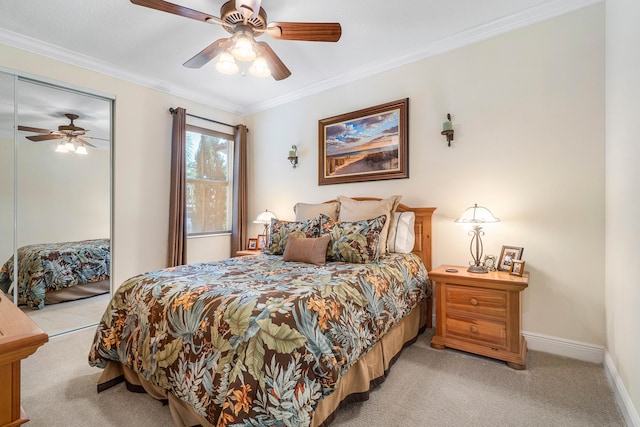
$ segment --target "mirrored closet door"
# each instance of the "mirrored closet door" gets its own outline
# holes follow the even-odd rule
[[[10,259],[1,269],[6,273],[10,270],[13,300],[50,336],[98,323],[110,298],[111,256],[111,217],[112,99],[19,76],[15,81],[14,199],[13,203],[14,233],[13,264]]]

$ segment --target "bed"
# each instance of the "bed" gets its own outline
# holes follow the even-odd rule
[[[110,258],[110,239],[93,239],[80,241],[44,244],[38,244],[23,246],[18,249],[18,304],[24,304],[33,309],[43,309],[45,304],[50,304],[92,296],[109,292]],[[13,256],[0,268],[0,289],[6,293],[13,292],[14,261]]]
[[[98,383],[98,392],[126,380],[128,390],[146,392],[155,398],[168,402],[174,423],[178,426],[284,425],[299,426],[328,426],[340,405],[356,400],[366,400],[371,387],[381,381],[404,346],[412,343],[423,329],[431,326],[431,292],[427,272],[431,267],[431,216],[434,208],[411,208],[397,204],[396,212],[412,212],[415,216],[413,253],[385,253],[374,261],[362,263],[332,261],[320,266],[287,260],[287,254],[263,254],[234,258],[218,262],[193,264],[149,272],[126,280],[116,292],[99,325],[89,355],[89,364],[104,369]],[[277,234],[277,228],[272,221],[271,232]]]

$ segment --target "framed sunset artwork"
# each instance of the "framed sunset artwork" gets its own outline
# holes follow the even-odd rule
[[[320,120],[319,121],[319,185],[404,178],[408,178],[408,98]]]

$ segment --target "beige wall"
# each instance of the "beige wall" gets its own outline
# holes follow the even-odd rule
[[[607,0],[606,5],[606,65],[607,69],[606,90],[607,125],[606,144],[606,311],[607,350],[627,393],[631,403],[637,409],[629,415],[629,425],[640,425],[638,413],[640,406],[640,335],[638,331],[640,323],[640,282],[637,272],[637,261],[640,256],[640,193],[638,186],[640,175],[638,164],[640,157],[640,83],[637,78],[640,67],[640,51],[637,44],[640,39],[640,3],[636,0]]]
[[[486,253],[497,254],[503,245],[523,246],[526,269],[531,272],[530,286],[524,293],[523,328],[529,332],[598,345],[605,345],[604,280],[604,8],[601,4],[424,60],[250,116],[250,139],[250,217],[267,208],[282,218],[293,218],[292,206],[298,201],[321,202],[340,195],[384,197],[399,193],[407,205],[437,207],[433,236],[435,265],[446,263],[466,264],[470,259],[468,235],[453,222],[464,209],[476,202],[491,209],[503,222],[498,226],[486,229],[485,243]],[[318,120],[405,97],[410,98],[410,179],[323,186],[317,186]],[[452,113],[456,134],[451,149],[439,132],[447,113]],[[300,164],[293,170],[286,157],[292,143],[299,147]]]
[[[241,123],[242,119],[238,116],[108,76],[0,44],[0,66],[64,83],[90,91],[96,91],[115,96],[115,160],[114,169],[115,177],[114,224],[113,245],[114,283],[118,285],[127,278],[142,272],[166,266],[168,215],[171,118],[168,112],[169,107],[183,106],[191,113],[230,123]],[[220,253],[228,253],[228,237],[210,239],[210,246],[227,245],[223,250],[212,250],[212,257]],[[193,254],[198,258],[207,256],[199,254]]]
[[[110,152],[102,150],[91,150],[87,156],[61,154],[54,152],[56,144],[34,143],[21,139],[18,149],[18,196],[17,200],[18,224],[18,247],[31,244],[64,242],[91,239],[108,238],[110,233]]]

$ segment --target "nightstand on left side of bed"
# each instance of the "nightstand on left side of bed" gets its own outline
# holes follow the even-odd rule
[[[253,255],[259,254],[262,252],[259,250],[240,250],[236,252],[236,256],[240,256]]]

